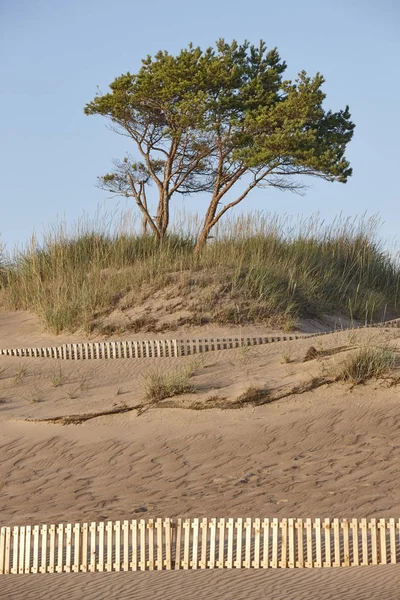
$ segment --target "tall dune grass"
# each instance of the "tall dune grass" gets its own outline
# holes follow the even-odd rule
[[[291,327],[299,317],[317,317],[324,313],[334,313],[369,322],[383,318],[386,313],[400,310],[400,265],[386,253],[377,235],[379,223],[376,219],[339,220],[328,226],[317,217],[297,221],[275,215],[251,214],[226,221],[216,229],[215,236],[199,256],[194,255],[196,224],[189,216],[182,219],[160,248],[151,236],[138,235],[126,218],[116,226],[109,218],[80,221],[68,231],[62,223],[45,232],[41,245],[33,238],[24,250],[15,250],[3,263],[2,301],[8,308],[30,310],[38,314],[48,329],[57,333],[81,329],[90,332],[99,316],[110,313],[128,293],[131,306],[168,286],[170,295],[176,291],[194,314],[204,314],[211,321],[240,323],[251,322],[266,322]]]

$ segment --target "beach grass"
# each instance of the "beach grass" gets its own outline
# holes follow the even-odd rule
[[[398,313],[400,308],[400,264],[385,249],[377,234],[379,227],[377,219],[338,219],[329,226],[317,217],[301,220],[259,213],[227,219],[213,232],[214,236],[199,256],[193,253],[197,223],[195,217],[184,217],[173,224],[170,234],[161,246],[149,235],[140,235],[126,215],[116,223],[109,217],[80,220],[70,228],[59,223],[45,231],[41,243],[34,236],[25,247],[2,255],[0,285],[1,302],[9,309],[31,311],[39,315],[45,327],[54,333],[99,330],[102,316],[108,315],[117,307],[125,310],[146,303],[158,292],[165,292],[169,298],[179,297],[181,309],[190,311],[192,317],[186,322],[230,324],[262,323],[288,330],[294,329],[300,318],[315,318],[325,314],[335,314],[368,323],[385,318],[387,314]]]

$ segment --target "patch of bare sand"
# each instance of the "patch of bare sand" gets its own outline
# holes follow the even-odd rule
[[[55,600],[80,600],[84,594],[85,600],[119,600],[178,599],[182,600],[195,598],[201,600],[215,599],[228,600],[266,600],[307,600],[311,598],[329,600],[374,600],[379,597],[388,600],[398,600],[400,583],[400,569],[398,565],[388,566],[309,570],[210,571],[181,572],[71,574],[2,576],[0,598],[16,600],[34,600],[48,598]]]

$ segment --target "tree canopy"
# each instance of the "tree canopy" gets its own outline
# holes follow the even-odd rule
[[[240,45],[234,40],[230,45],[221,38],[214,47],[203,50],[190,44],[175,57],[163,50],[144,59],[138,73],[121,75],[111,83],[109,93],[97,95],[84,109],[87,115],[102,115],[110,120],[115,131],[131,139],[138,153],[134,160],[129,154],[122,160],[115,161],[113,171],[98,179],[101,187],[116,194],[133,197],[142,213],[145,222],[161,241],[167,234],[170,216],[170,200],[175,193],[185,194],[208,193],[210,200],[196,247],[199,251],[206,241],[212,228],[227,210],[243,201],[255,186],[269,186],[283,190],[300,191],[304,185],[296,176],[308,175],[331,181],[346,182],[353,172],[345,155],[346,146],[352,138],[355,126],[350,119],[349,107],[334,113],[324,108],[323,76],[318,72],[312,79],[303,70],[294,81],[282,79],[287,65],[282,61],[276,48],[268,50],[264,41],[255,46],[246,41]],[[157,214],[153,217],[148,210],[146,188],[154,183],[158,190]]]

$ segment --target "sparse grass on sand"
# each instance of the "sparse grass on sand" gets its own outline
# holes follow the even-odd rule
[[[193,393],[195,389],[190,380],[199,366],[199,361],[195,361],[171,372],[166,372],[159,368],[150,369],[145,375],[142,383],[146,398],[152,402],[157,402],[164,399],[188,393]]]
[[[316,217],[296,224],[287,218],[254,213],[223,222],[213,233],[214,237],[197,257],[193,252],[196,227],[188,218],[172,228],[169,236],[160,247],[150,235],[136,235],[134,225],[123,216],[123,225],[115,227],[104,220],[80,222],[69,231],[60,224],[44,234],[42,245],[33,238],[28,246],[2,258],[0,283],[1,299],[7,308],[35,311],[41,318],[46,328],[54,332],[84,330],[106,332],[114,327],[103,320],[117,308],[123,312],[151,301],[155,294],[163,295],[162,306],[171,313],[175,310],[173,306],[166,308],[167,301],[179,300],[179,310],[188,314],[177,323],[197,324],[211,322],[222,324],[263,323],[288,330],[294,327],[300,317],[317,317],[324,313],[338,314],[367,322],[384,318],[386,313],[398,311],[400,302],[400,266],[383,248],[376,236],[377,220],[339,221],[328,227]],[[131,328],[135,331],[155,329],[157,311],[132,321]]]
[[[348,382],[354,385],[362,384],[371,379],[377,379],[389,374],[393,370],[396,365],[396,354],[394,350],[389,347],[376,347],[366,346],[361,348],[355,353],[349,356],[337,366],[334,375],[336,381],[341,381]]]

